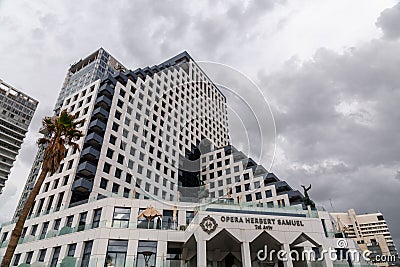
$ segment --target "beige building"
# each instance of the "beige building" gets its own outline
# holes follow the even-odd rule
[[[371,250],[371,258],[375,259],[375,263],[379,266],[399,266],[399,257],[387,224],[381,212],[376,213],[357,215],[354,209],[350,209],[348,212],[342,213],[331,213],[336,225],[337,230],[344,233],[348,238],[352,238],[359,246],[363,251],[367,250]]]

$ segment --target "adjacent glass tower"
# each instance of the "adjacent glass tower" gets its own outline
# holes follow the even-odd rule
[[[5,183],[8,177],[19,150],[22,144],[33,116],[39,102],[28,96],[0,79],[0,195],[5,185]]]

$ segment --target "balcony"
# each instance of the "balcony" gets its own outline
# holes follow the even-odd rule
[[[93,146],[97,146],[101,144],[102,144],[103,140],[103,136],[102,138],[99,134],[95,133],[90,133],[92,134],[87,135],[84,142],[89,144]]]
[[[89,124],[89,128],[99,132],[101,132],[105,131],[106,127],[106,124],[101,121],[97,119],[93,121]]]
[[[114,88],[112,88],[112,86],[108,84],[103,84],[99,89],[99,94],[103,95],[107,95],[111,97],[114,93]]]
[[[107,108],[111,106],[112,102],[107,96],[103,95],[99,97],[98,97],[95,104],[97,105],[95,106],[100,106],[104,108]]]
[[[78,173],[85,176],[89,177],[90,176],[94,176],[96,172],[97,167],[93,164],[87,161],[85,161],[79,165],[77,169],[77,173]]]
[[[73,182],[72,187],[72,191],[78,191],[83,193],[90,192],[91,192],[93,186],[93,182],[90,181],[84,178],[79,178],[79,179]]]
[[[92,116],[98,119],[106,120],[108,118],[109,114],[109,112],[104,109],[105,108],[99,107],[97,108],[93,111],[93,115]]]
[[[81,154],[81,158],[92,161],[98,160],[100,155],[100,152],[96,149],[92,147],[88,147],[84,149],[83,149]]]

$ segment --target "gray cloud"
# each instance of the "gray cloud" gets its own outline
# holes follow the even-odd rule
[[[399,192],[400,188],[398,152],[400,148],[400,140],[398,139],[400,111],[397,107],[400,96],[400,79],[398,75],[400,63],[400,42],[389,42],[383,40],[374,40],[340,54],[326,49],[319,49],[311,60],[302,62],[291,60],[280,70],[274,73],[260,73],[260,81],[273,103],[280,139],[279,146],[284,155],[284,159],[274,166],[274,171],[295,186],[311,183],[314,185],[312,194],[317,202],[329,207],[331,198],[336,211],[354,208],[361,213],[381,211],[389,222],[393,236],[399,244],[400,232],[396,222],[400,221],[397,204],[400,200]],[[397,172],[395,180],[392,174]]]
[[[395,180],[396,178],[399,182],[400,180],[400,171],[396,171],[398,172],[395,174]]]
[[[400,35],[400,3],[391,8],[388,8],[383,11],[377,21],[376,25],[381,28],[383,32],[385,37],[389,39],[397,39]]]

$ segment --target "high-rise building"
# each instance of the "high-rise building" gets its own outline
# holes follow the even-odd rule
[[[383,214],[379,212],[377,213],[361,214],[357,215],[354,209],[349,209],[348,212],[342,213],[331,213],[332,216],[336,224],[337,230],[344,233],[348,237],[353,239],[363,251],[368,250],[372,252],[371,257],[376,265],[381,266],[385,266],[400,265],[398,254],[392,237],[385,219],[384,219]],[[379,259],[380,256],[383,259]]]
[[[9,175],[14,162],[27,132],[34,113],[38,104],[38,101],[26,95],[0,79],[0,194],[1,194]]]
[[[184,52],[158,65],[119,73],[96,81],[70,95],[63,100],[61,108],[78,114],[85,122],[80,128],[85,136],[79,140],[81,151],[69,149],[57,173],[46,178],[23,230],[23,234],[13,259],[13,265],[32,264],[43,266],[123,266],[262,266],[267,262],[257,259],[258,251],[265,248],[302,251],[308,248],[316,253],[337,245],[337,241],[331,234],[333,230],[327,211],[303,207],[301,194],[230,145],[225,97],[188,54]],[[0,237],[0,258],[4,252],[13,226],[12,222],[3,226]],[[267,264],[290,267],[306,263],[303,259],[296,262],[279,260],[275,254]],[[324,259],[325,266],[334,267],[331,259]],[[349,248],[355,248],[350,242]]]
[[[105,50],[102,47],[85,58],[81,59],[77,62],[71,65],[71,67],[69,68],[60,92],[55,106],[55,111],[59,112],[62,104],[65,98],[79,90],[85,86],[97,80],[121,71],[125,71],[126,69],[122,64]]]
[[[56,114],[60,112],[63,101],[67,97],[91,83],[108,75],[112,75],[121,71],[125,71],[127,69],[103,48],[100,48],[85,58],[80,60],[72,65],[68,70],[65,78],[55,106],[54,111]],[[40,170],[42,161],[43,149],[38,149],[35,159],[29,174],[14,215],[14,219],[18,217],[23,206],[24,206],[25,202],[35,183]]]

